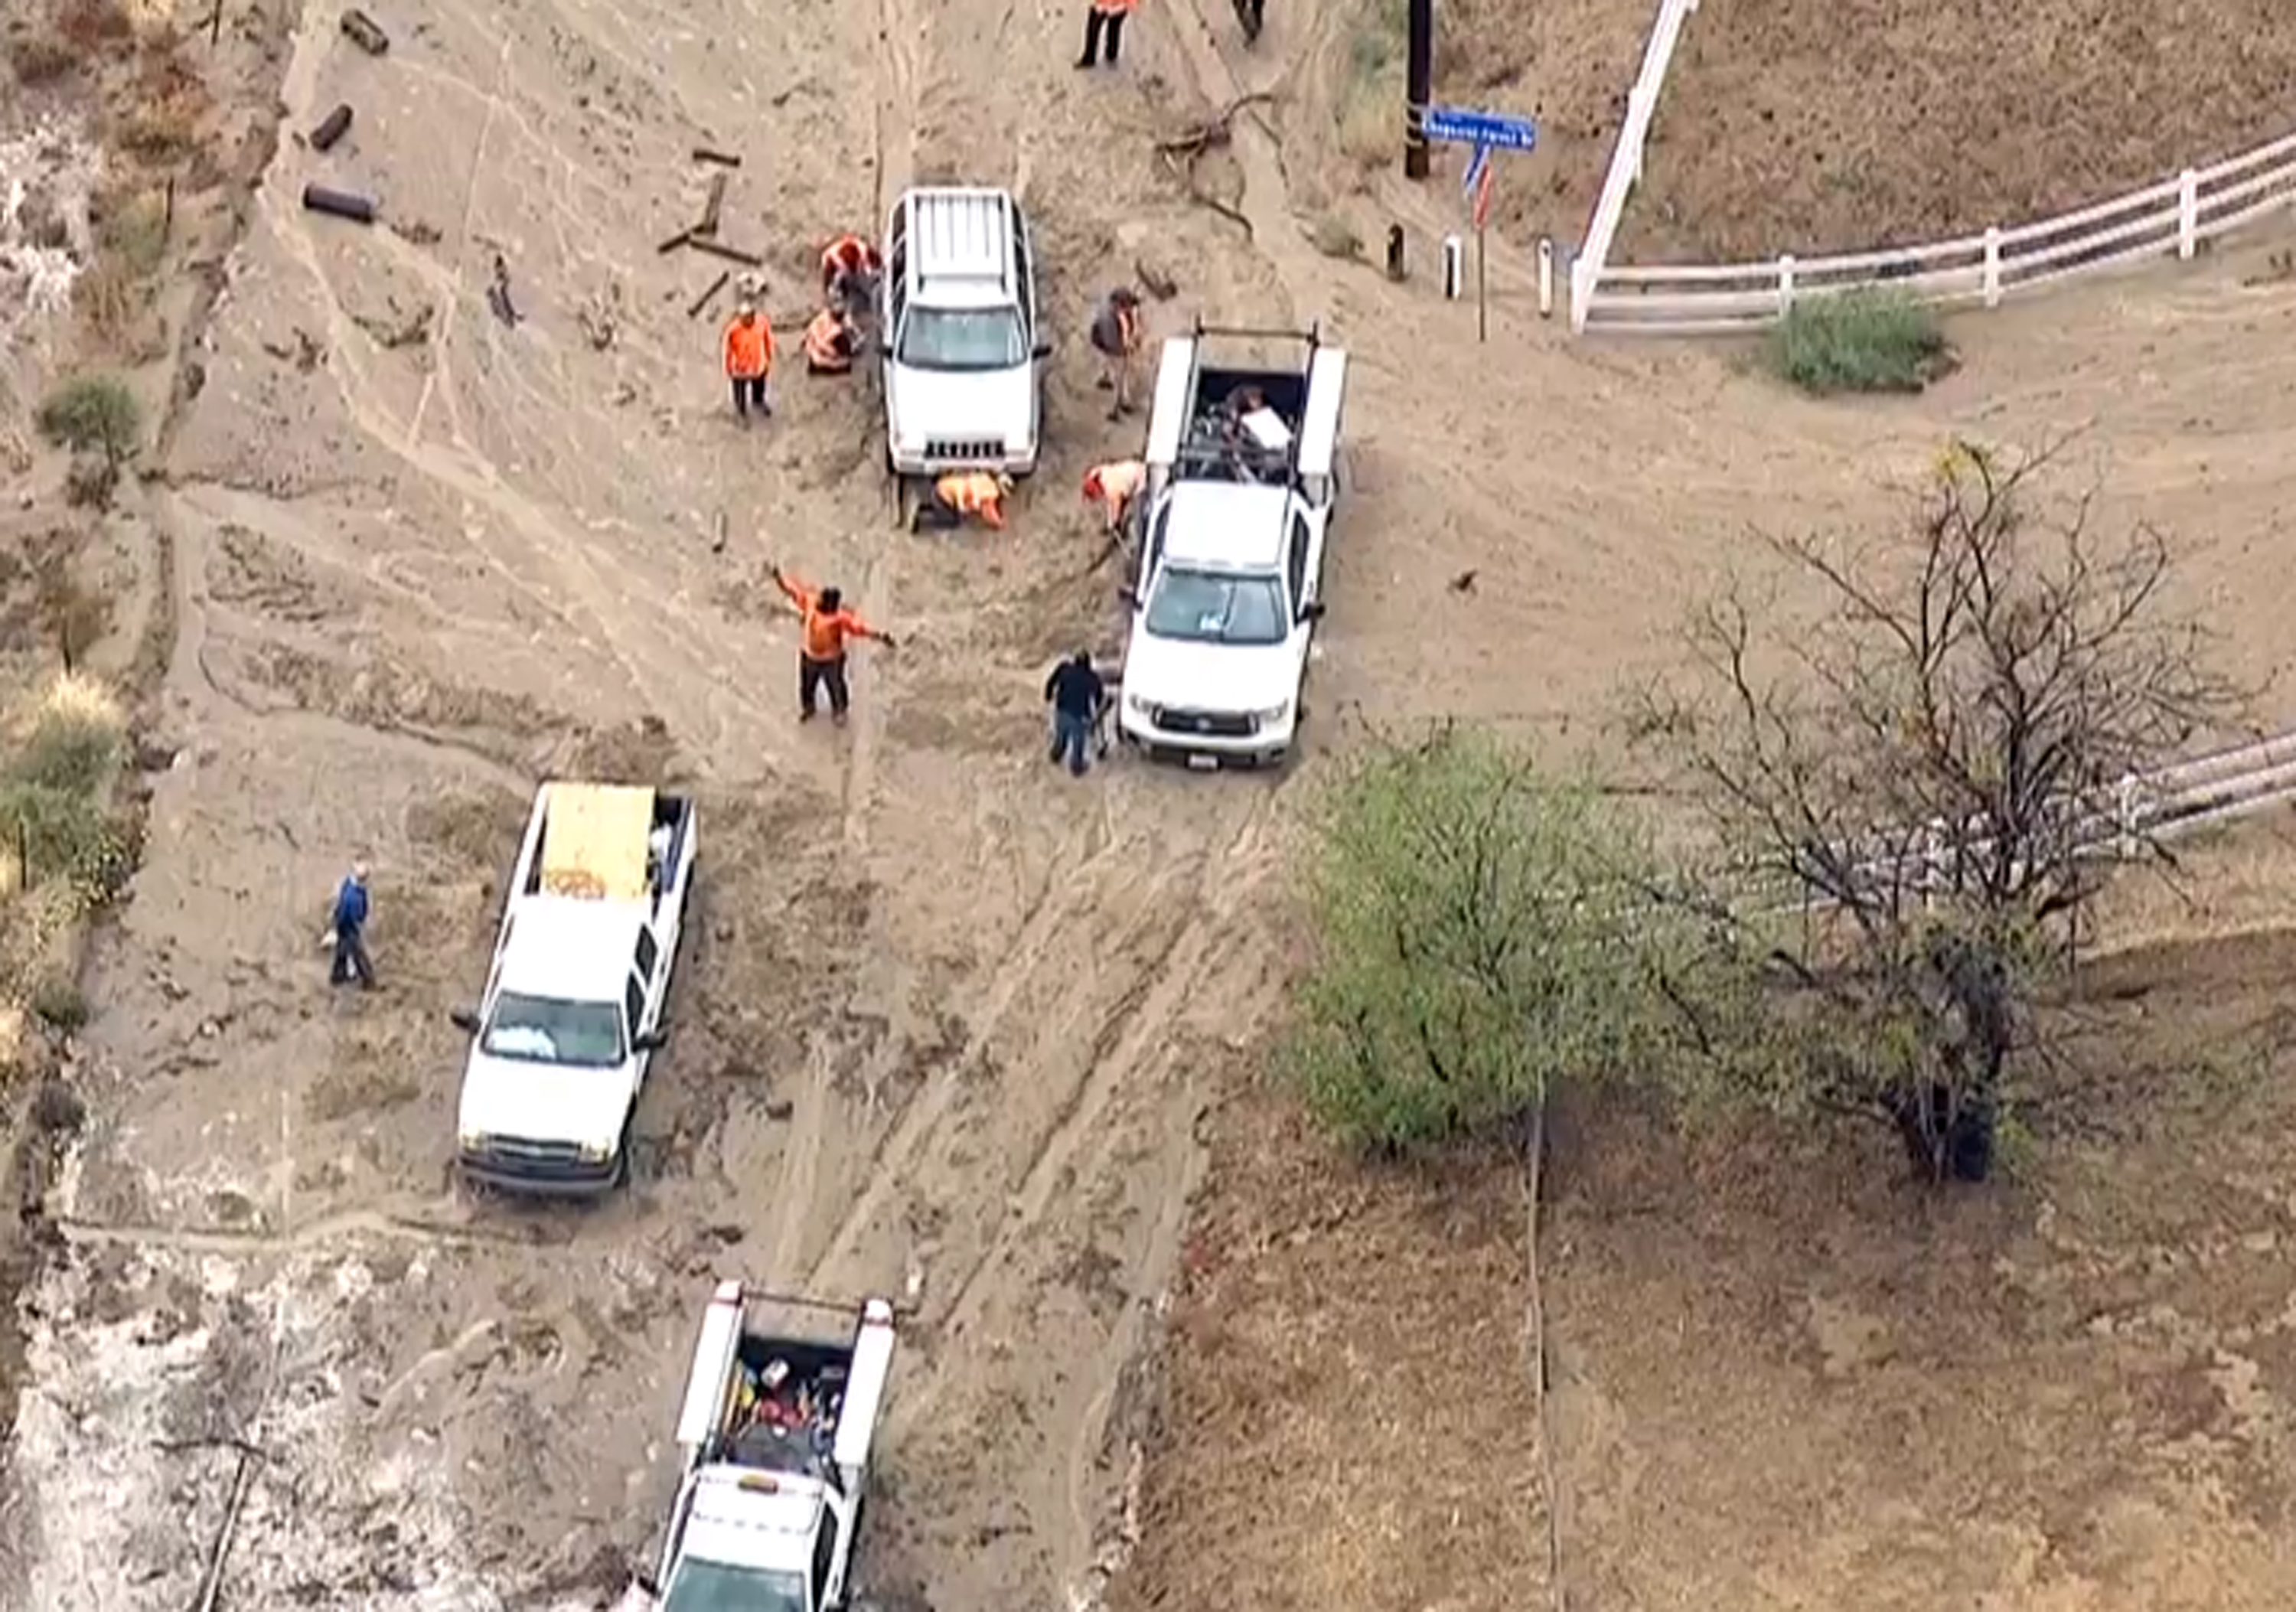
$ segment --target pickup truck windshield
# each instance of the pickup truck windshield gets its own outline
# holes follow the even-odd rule
[[[589,1067],[611,1067],[622,1062],[624,1054],[619,1007],[613,1003],[574,1001],[504,992],[498,998],[480,1043],[483,1052],[496,1057]]]
[[[801,1575],[730,1567],[689,1559],[677,1565],[661,1612],[806,1612],[806,1585]]]
[[[1280,581],[1275,577],[1239,576],[1168,567],[1160,576],[1148,604],[1144,626],[1152,636],[1196,642],[1245,646],[1271,646],[1285,641],[1289,627]]]
[[[1028,363],[1029,358],[1017,314],[1010,308],[949,309],[912,306],[903,325],[896,357],[898,364],[909,368],[954,372],[1005,370]]]

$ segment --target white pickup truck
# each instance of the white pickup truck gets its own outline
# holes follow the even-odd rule
[[[1149,427],[1137,574],[1127,597],[1133,617],[1122,669],[1119,735],[1152,757],[1177,756],[1196,766],[1280,762],[1292,751],[1315,623],[1323,616],[1322,578],[1327,531],[1341,494],[1340,454],[1348,354],[1321,342],[1317,331],[1275,333],[1207,328],[1164,342]],[[1206,363],[1210,341],[1293,344],[1305,351],[1297,364],[1276,367]]]
[[[678,953],[698,847],[698,816],[690,799],[645,788],[554,780],[537,792],[510,884],[483,997],[477,1011],[457,1011],[453,1020],[473,1037],[460,1093],[457,1158],[467,1179],[512,1192],[584,1197],[609,1191],[627,1178],[629,1126],[652,1061],[668,1034],[662,1011]]]
[[[818,1303],[752,1293],[737,1280],[721,1280],[705,1313],[695,1347],[676,1433],[684,1466],[659,1566],[632,1587],[644,1603],[668,1612],[834,1612],[847,1604],[873,1442],[890,1381],[895,1343],[894,1310],[882,1298],[863,1303],[850,1337],[823,1339],[753,1327],[750,1310],[779,1304],[822,1309]]]

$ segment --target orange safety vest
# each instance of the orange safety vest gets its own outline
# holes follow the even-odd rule
[[[1086,473],[1084,483],[1085,498],[1102,502],[1111,525],[1118,522],[1144,483],[1147,470],[1141,461],[1127,460],[1096,466]]]
[[[979,515],[987,525],[1001,529],[1004,524],[1001,505],[1003,491],[996,477],[985,472],[947,473],[935,482],[936,497],[963,515]]]
[[[775,354],[773,339],[768,323],[760,317],[745,323],[738,317],[726,326],[723,345],[725,369],[730,378],[755,378],[768,375]]]
[[[852,368],[851,328],[833,309],[824,308],[814,317],[804,333],[803,348],[809,366],[822,373],[844,373]]]
[[[1138,0],[1093,0],[1091,10],[1104,14],[1128,15],[1136,7]]]

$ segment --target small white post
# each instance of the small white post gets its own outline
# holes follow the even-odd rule
[[[1552,317],[1554,303],[1554,242],[1551,236],[1541,236],[1537,249],[1538,306],[1540,316],[1545,319]]]
[[[1643,83],[1638,81],[1629,91],[1626,130],[1637,132],[1632,146],[1632,183],[1638,186],[1644,179],[1644,165],[1645,141],[1642,135],[1647,130],[1647,124],[1638,117],[1640,108],[1646,98],[1647,92]]]
[[[1791,311],[1794,300],[1796,259],[1788,253],[1778,259],[1778,314],[1782,319]]]
[[[2177,207],[2178,251],[2180,259],[2190,260],[2195,254],[2197,244],[2198,177],[2196,171],[2189,169],[2180,174]]]
[[[1998,307],[2002,297],[2000,253],[2002,232],[1998,226],[1991,226],[1985,231],[1982,287],[1985,306],[1989,308]]]
[[[1464,275],[1464,251],[1461,238],[1454,234],[1445,235],[1442,243],[1444,293],[1447,300],[1456,300],[1462,295]]]

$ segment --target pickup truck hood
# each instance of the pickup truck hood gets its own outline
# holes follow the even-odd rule
[[[1233,713],[1269,709],[1293,700],[1298,693],[1298,663],[1289,643],[1266,646],[1210,644],[1154,637],[1136,625],[1129,640],[1122,671],[1123,695],[1162,706]]]
[[[959,372],[911,369],[891,365],[887,392],[890,432],[899,451],[921,452],[927,439],[964,440],[999,438],[1016,450],[1029,444],[1035,436],[1036,369],[1032,363],[1007,370]]]
[[[490,1057],[474,1048],[465,1069],[459,1104],[458,1133],[611,1147],[619,1138],[635,1086],[635,1072],[628,1063],[608,1068],[552,1065]]]

